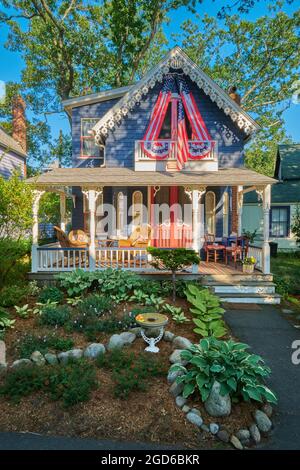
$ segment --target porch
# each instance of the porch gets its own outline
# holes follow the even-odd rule
[[[205,244],[205,233],[216,233],[215,244],[222,243],[224,232],[226,236],[240,237],[242,232],[241,221],[243,205],[243,195],[250,191],[257,191],[261,198],[264,210],[264,241],[261,248],[250,246],[247,256],[253,256],[257,259],[256,268],[265,275],[270,274],[269,226],[270,186],[276,180],[243,168],[222,169],[215,171],[173,171],[136,171],[125,168],[79,168],[63,169],[59,168],[27,181],[35,186],[35,195],[33,207],[33,220],[32,273],[51,273],[69,271],[79,268],[92,271],[110,268],[117,269],[126,269],[150,274],[155,272],[146,246],[152,245],[169,249],[179,246],[191,248],[200,254]],[[72,197],[74,206],[79,205],[73,190],[74,186],[78,188],[84,199],[88,221],[89,240],[85,247],[71,247],[59,245],[39,246],[38,239],[38,212],[40,199],[46,191],[53,191],[60,194],[61,230],[66,230],[66,197]],[[116,213],[114,204],[111,218],[112,230],[104,230],[101,237],[97,237],[97,203],[104,205],[103,196],[107,187],[111,191],[116,189],[119,198],[121,187],[131,188],[131,193],[140,195],[133,203],[130,226],[126,228],[126,245],[117,242],[124,237],[123,230],[127,207],[122,204],[122,197],[115,202],[121,209]],[[241,273],[240,268],[232,265],[226,265],[220,260],[217,263],[201,263],[186,270],[183,275],[208,275]],[[135,226],[145,224],[151,227],[153,233],[146,244],[131,244],[128,237]],[[218,200],[219,207],[228,206],[223,211],[222,234],[218,236],[216,226],[216,202],[208,210],[207,203],[214,200],[213,193],[210,188],[217,188],[222,198]],[[155,212],[155,206],[164,203],[164,194],[168,195],[167,203],[168,219],[161,221]],[[176,212],[184,203],[184,212],[191,214],[187,224]],[[116,246],[107,245],[106,240],[112,238],[116,239]],[[139,198],[142,192],[146,195],[143,207]],[[224,197],[230,195],[229,201]]]

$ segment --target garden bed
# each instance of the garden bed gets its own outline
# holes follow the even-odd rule
[[[101,289],[84,287],[82,299],[91,298],[100,310],[91,324],[85,322],[85,309],[77,305],[67,307],[68,294],[54,291],[46,293],[52,302],[57,294],[60,303],[42,307],[43,314],[34,312],[37,302],[41,300],[41,293],[27,296],[28,311],[22,319],[12,306],[7,310],[14,321],[13,328],[6,328],[4,340],[7,348],[7,360],[10,372],[0,375],[0,430],[31,432],[53,435],[61,435],[142,442],[152,442],[186,448],[210,448],[226,445],[209,432],[209,425],[218,422],[218,430],[225,431],[231,436],[241,429],[247,429],[254,423],[253,414],[258,407],[257,403],[240,401],[232,404],[231,414],[226,417],[214,418],[208,414],[198,392],[193,394],[186,402],[186,406],[200,413],[207,430],[188,421],[188,416],[178,404],[171,392],[167,376],[170,366],[170,357],[175,347],[167,337],[159,343],[160,353],[152,354],[144,351],[146,344],[140,336],[117,353],[117,359],[107,347],[113,334],[129,331],[134,325],[134,317],[139,312],[144,312],[148,301],[154,304],[146,307],[149,311],[161,311],[170,318],[166,329],[176,337],[180,336],[193,343],[199,344],[202,328],[200,321],[196,334],[190,310],[191,303],[181,295],[186,288],[180,284],[175,304],[164,287],[163,294],[156,292],[151,301],[150,296],[157,286],[153,284],[144,288],[148,291],[147,296],[131,287],[134,296],[126,300],[115,299],[113,293],[100,301],[87,295],[102,295]],[[28,382],[27,372],[18,368],[10,369],[13,362],[21,358],[31,359],[31,353],[37,350],[43,354],[52,353],[60,358],[60,364],[55,365],[29,366],[36,388],[31,390],[33,384]],[[76,348],[84,351],[92,343],[102,343],[106,348],[106,354],[94,360],[84,358],[64,366],[58,353]],[[89,389],[81,388],[80,377],[75,377],[80,367],[90,375],[91,385]],[[233,338],[226,324],[210,330],[221,335],[223,341]],[[165,304],[178,308],[180,312],[166,312]],[[28,385],[30,389],[27,395],[24,391]],[[105,325],[101,331],[95,327]],[[253,445],[249,438],[247,446]],[[114,324],[109,323],[113,316]],[[67,399],[64,393],[67,389]]]

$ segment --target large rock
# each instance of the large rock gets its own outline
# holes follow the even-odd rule
[[[202,427],[201,426],[203,423],[203,419],[197,414],[191,411],[186,414],[186,416],[187,420],[198,427]]]
[[[31,357],[30,358],[33,363],[38,366],[42,366],[45,365],[46,361],[44,357],[41,353],[40,351],[34,351],[31,355]]]
[[[60,353],[59,353],[57,357],[58,357],[59,361],[64,364],[68,363],[71,360],[76,360],[80,359],[83,355],[83,350],[81,349],[73,349],[68,351]]]
[[[131,344],[135,341],[136,337],[136,335],[132,332],[124,332],[120,334],[120,336],[125,345],[127,344]]]
[[[190,407],[188,405],[184,405],[182,408],[182,410],[184,413],[188,413],[190,411]]]
[[[181,365],[186,365],[187,363],[187,361],[182,359],[181,357],[182,349],[175,349],[171,355],[170,354],[169,361],[174,364],[177,363],[178,363]]]
[[[115,334],[110,337],[109,342],[107,348],[110,351],[116,349],[121,349],[123,348],[125,344],[122,338],[119,334]]]
[[[176,398],[176,405],[181,408],[184,406],[187,401],[187,399],[180,395],[179,394]]]
[[[209,425],[209,429],[211,433],[211,434],[216,435],[219,431],[219,425],[216,423],[210,423]]]
[[[167,378],[168,383],[171,384],[174,382],[175,382],[176,378],[182,375],[183,375],[183,371],[171,371],[169,370]]]
[[[239,450],[243,450],[243,446],[238,438],[234,435],[232,435],[230,439],[231,444],[237,449]]]
[[[262,411],[260,410],[256,410],[254,413],[254,418],[258,428],[260,432],[266,433],[270,431],[272,427],[272,423],[268,416]]]
[[[230,439],[230,437],[229,433],[225,430],[221,430],[217,433],[217,437],[223,442],[228,443]]]
[[[218,417],[229,416],[231,412],[231,400],[229,395],[227,393],[224,397],[220,394],[220,390],[221,386],[219,382],[215,381],[211,390],[210,394],[208,398],[204,403],[206,411],[213,417]]]
[[[246,441],[246,442],[249,441],[250,437],[250,431],[247,429],[240,429],[236,434],[236,436],[242,443]]]
[[[180,349],[184,350],[185,349],[189,349],[192,345],[191,341],[184,337],[178,336],[173,339],[173,344],[172,344],[175,349]]]
[[[249,428],[250,434],[251,437],[256,444],[259,444],[261,440],[261,436],[258,428],[256,424],[253,423]]]
[[[57,354],[50,353],[46,353],[44,357],[45,357],[47,363],[51,365],[55,365],[58,364],[58,359],[56,355]]]
[[[176,397],[182,393],[184,386],[184,385],[185,384],[181,383],[174,382],[169,389],[170,393],[175,397]]]
[[[6,346],[4,341],[0,340],[0,364],[6,364]]]
[[[105,346],[101,343],[93,343],[88,346],[87,347],[84,352],[84,357],[92,359],[94,359],[101,355],[105,353]]]
[[[163,337],[165,341],[172,342],[174,340],[175,336],[175,334],[170,331],[166,330],[164,333],[164,337]]]
[[[25,359],[20,359],[13,362],[11,368],[16,368],[26,366],[31,366],[34,364],[28,359],[27,359],[23,358]]]

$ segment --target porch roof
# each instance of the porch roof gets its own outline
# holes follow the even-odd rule
[[[216,186],[234,186],[238,185],[247,186],[261,186],[269,184],[275,184],[277,180],[245,168],[224,168],[217,171],[187,172],[182,171],[174,172],[163,172],[137,171],[127,168],[57,168],[38,176],[27,179],[28,183],[41,187],[62,186],[84,186],[88,187],[105,186],[169,186],[184,186],[193,185]]]

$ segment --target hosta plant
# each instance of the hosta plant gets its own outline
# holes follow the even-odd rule
[[[183,323],[191,321],[187,318],[186,317],[181,307],[177,307],[166,303],[162,307],[165,312],[171,314],[172,318],[175,322],[180,324]]]
[[[225,324],[222,318],[225,311],[220,305],[220,301],[218,297],[210,292],[208,289],[201,289],[194,285],[190,284],[187,286],[186,295],[187,299],[193,306],[190,310],[194,317],[192,321],[196,324],[195,332],[203,337],[212,336],[219,338],[224,336],[227,332]]]
[[[130,298],[129,300],[133,302],[139,303],[141,304],[145,304],[149,297],[148,294],[144,293],[143,290],[139,289],[135,289],[133,292],[133,294]]]
[[[33,313],[36,315],[41,315],[43,311],[43,309],[49,307],[53,308],[57,306],[58,304],[59,303],[55,302],[49,300],[45,303],[38,302],[35,304],[35,308],[33,309]]]
[[[4,309],[0,308],[0,331],[3,330],[10,328],[14,328],[14,326],[15,320],[11,320],[10,317],[9,313]]]
[[[14,307],[18,316],[22,318],[28,318],[32,310],[29,306],[30,305],[26,304],[22,306],[21,307],[17,306]]]
[[[183,396],[186,398],[195,393],[199,392],[203,402],[205,402],[209,396],[214,382],[217,381],[221,384],[220,392],[223,396],[228,394],[236,401],[241,399],[245,401],[254,400],[260,402],[267,401],[271,403],[276,403],[277,399],[274,393],[265,385],[264,380],[269,376],[271,372],[270,368],[266,366],[262,358],[259,356],[248,352],[249,346],[245,344],[232,341],[233,340],[225,341],[219,340],[213,337],[209,337],[201,339],[199,343],[192,345],[189,349],[182,352],[181,357],[188,363],[185,367],[179,364],[172,366],[171,370],[184,372],[181,376],[176,379],[178,383],[184,383]]]
[[[157,296],[154,294],[150,294],[146,300],[145,301],[145,305],[148,306],[152,306],[157,310],[159,310],[164,302],[162,298]]]
[[[83,298],[82,300],[81,296],[77,296],[75,297],[71,297],[67,298],[67,304],[72,305],[70,306],[75,307],[82,302],[83,302]]]

